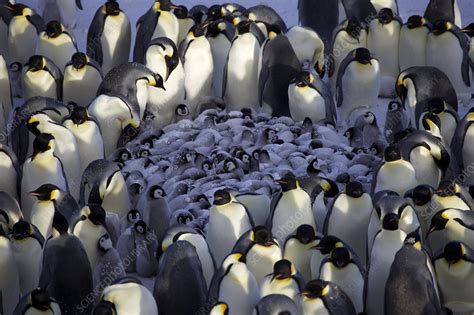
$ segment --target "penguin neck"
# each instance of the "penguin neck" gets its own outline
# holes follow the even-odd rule
[[[51,149],[46,151],[37,153],[31,160],[33,163],[33,161],[38,163],[39,162],[45,162],[52,159],[54,156],[54,151]]]

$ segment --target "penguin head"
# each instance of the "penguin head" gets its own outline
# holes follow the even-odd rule
[[[131,209],[127,214],[127,221],[131,223],[135,223],[139,220],[141,219],[140,213],[139,211],[135,209]]]
[[[154,74],[153,74],[152,78],[146,77],[148,78],[141,78],[136,81],[143,79],[149,80],[148,81],[149,85],[153,87],[160,88],[166,91],[166,89],[164,86],[164,80],[162,76],[160,74],[156,73]]]
[[[46,151],[50,150],[54,150],[54,139],[55,139],[51,134],[43,133],[36,136],[33,142],[33,148],[32,161],[36,156],[37,154],[46,152]]]
[[[201,169],[206,172],[212,170],[214,167],[214,165],[213,161],[209,160],[205,160],[205,162],[204,160],[201,166]]]
[[[409,17],[406,24],[409,29],[412,29],[424,26],[425,24],[426,26],[426,21],[422,16],[418,15],[414,15]]]
[[[338,247],[331,251],[330,257],[329,259],[336,267],[340,269],[343,268],[348,265],[351,261],[352,260],[351,255],[348,249],[344,247]]]
[[[161,199],[166,197],[167,195],[163,188],[159,185],[155,185],[151,187],[150,188],[148,194],[149,194],[149,198],[157,200],[157,199]]]
[[[59,211],[55,211],[52,225],[53,229],[57,231],[60,235],[66,234],[68,233],[69,225],[67,220]]]
[[[189,116],[190,114],[188,107],[184,104],[180,104],[176,107],[175,112],[176,116],[180,119],[183,119]]]
[[[143,220],[138,220],[134,225],[134,231],[139,234],[144,235],[151,230],[149,228],[147,225]]]
[[[32,114],[29,118],[26,123],[26,125],[29,131],[35,135],[39,135],[41,133],[38,127],[40,123],[40,117],[39,117],[41,114],[45,115],[45,114],[41,112],[37,112],[37,113]]]
[[[194,221],[195,218],[189,211],[185,210],[181,209],[183,210],[178,210],[173,213],[173,218],[176,214],[176,220],[177,224],[182,225],[186,225],[193,221]]]
[[[110,0],[105,3],[104,8],[105,14],[108,16],[116,16],[120,14],[121,12],[120,7],[118,2],[113,0]]]
[[[350,17],[346,22],[345,27],[346,32],[352,37],[356,39],[358,39],[361,33],[361,32],[364,28],[363,26],[358,19],[354,17]]]
[[[310,86],[312,82],[314,79],[310,73],[309,71],[302,71],[300,72],[299,72],[294,80],[294,82],[298,88],[304,88]]]
[[[175,7],[171,2],[170,0],[155,0],[155,2],[153,6],[154,7],[156,11],[170,11],[170,10],[175,8]]]
[[[330,254],[332,250],[339,247],[343,247],[344,245],[340,239],[334,236],[330,235],[327,235],[322,238],[321,238],[319,242],[314,248],[318,250],[323,254],[326,255]]]
[[[306,224],[302,224],[297,228],[296,233],[296,237],[301,243],[306,245],[313,241],[317,239],[315,231],[313,227],[313,226]]]
[[[349,196],[353,198],[359,198],[364,194],[364,190],[363,186],[360,182],[356,181],[355,181],[347,184],[345,188],[345,193]]]
[[[234,159],[230,158],[226,158],[224,161],[224,171],[227,173],[231,172],[237,169],[238,167]]]
[[[317,280],[312,280],[308,282],[307,283],[302,291],[302,293],[305,297],[309,299],[313,299],[322,298],[328,294],[329,290],[329,283],[325,281],[320,279],[315,279]]]
[[[415,205],[419,206],[424,205],[431,201],[432,195],[433,195],[433,191],[431,187],[427,185],[419,185],[413,189],[410,196],[413,201]]]
[[[368,124],[369,125],[373,125],[377,126],[377,122],[375,114],[372,112],[369,111],[365,113],[363,117],[364,123]]]
[[[411,246],[417,250],[421,250],[422,249],[421,240],[420,234],[418,230],[408,234],[405,239],[404,241],[404,245],[407,246]]]
[[[369,151],[372,155],[379,156],[382,154],[383,149],[384,145],[379,142],[375,142],[370,146]]]
[[[110,250],[113,246],[112,242],[108,233],[106,233],[100,237],[98,241],[98,249],[104,253]]]
[[[289,278],[296,273],[294,267],[291,262],[285,259],[283,259],[278,261],[274,264],[273,271],[272,282],[274,279],[281,280],[287,279]]]
[[[232,199],[230,193],[226,190],[220,189],[222,190],[217,190],[214,194],[214,205],[219,206],[225,205],[231,202]]]
[[[368,64],[372,64],[371,61],[372,58],[369,50],[365,48],[356,48],[354,52],[353,58],[358,62],[365,65]]]
[[[208,15],[208,20],[213,21],[217,21],[225,16],[229,15],[229,12],[221,5],[216,4],[209,7],[207,17]]]
[[[461,191],[461,187],[455,181],[445,180],[444,180],[440,182],[440,183],[437,190],[436,189],[436,194],[441,197],[447,197],[459,195]]]
[[[36,288],[38,289],[35,289],[31,292],[28,300],[28,304],[38,310],[43,311],[51,310],[52,312],[51,304],[52,300],[47,291],[41,288]]]
[[[452,241],[445,245],[443,253],[444,255],[445,260],[447,261],[449,266],[455,264],[464,258],[466,251],[465,247],[462,242],[458,241]]]
[[[393,213],[389,213],[385,215],[382,220],[382,228],[385,230],[394,231],[398,229],[399,227],[399,218],[397,214]]]
[[[39,188],[29,193],[34,196],[39,200],[42,201],[56,201],[59,197],[60,193],[60,189],[56,186],[52,184],[44,184],[39,187]]]
[[[64,28],[62,24],[59,22],[54,20],[49,22],[48,23],[46,26],[46,33],[49,38],[55,38],[62,34],[64,30]]]
[[[71,58],[71,63],[73,67],[77,70],[81,69],[86,66],[88,62],[88,58],[86,54],[81,52],[76,52],[78,53],[74,53]]]
[[[319,160],[316,158],[314,158],[308,165],[306,170],[308,175],[317,175],[321,173],[321,171],[319,168],[318,164]]]
[[[402,159],[402,155],[400,149],[397,145],[389,145],[384,151],[384,160],[387,162],[392,162],[397,161]]]
[[[444,230],[446,226],[450,219],[448,215],[445,210],[442,210],[438,212],[432,217],[430,227],[427,236],[433,232],[435,231],[439,231]]]
[[[72,111],[70,115],[70,119],[72,120],[75,125],[80,125],[89,120],[89,116],[86,108],[81,106],[75,106]]]
[[[384,25],[387,24],[388,24],[394,20],[394,15],[393,11],[389,8],[383,8],[379,11],[378,15],[378,19],[380,23]]]
[[[27,69],[30,71],[35,72],[42,70],[43,70],[46,65],[46,61],[44,57],[39,55],[34,55],[30,57],[26,65],[27,65]]]
[[[422,122],[423,128],[428,131],[432,131],[439,130],[441,127],[441,121],[439,117],[434,113],[428,113],[423,117]]]
[[[267,247],[274,245],[276,245],[275,240],[274,242],[273,236],[270,230],[263,226],[257,226],[252,230],[251,235],[251,240],[255,242],[256,244]]]
[[[241,35],[245,34],[250,32],[250,28],[251,26],[254,22],[251,20],[241,20],[237,18],[234,18],[234,24],[236,27],[236,31],[235,29],[236,34]]]
[[[452,23],[448,22],[450,21],[442,20],[437,20],[439,21],[435,22],[432,28],[432,33],[437,36],[444,34],[446,32],[450,31],[453,27]]]
[[[106,213],[102,206],[98,204],[89,204],[86,209],[86,214],[88,219],[95,225],[101,225],[105,227],[106,225]]]
[[[206,23],[200,23],[196,24],[192,27],[191,28],[188,33],[188,38],[194,39],[195,38],[201,37],[206,35],[207,26],[211,23],[208,22]]]
[[[298,182],[296,178],[291,174],[287,174],[282,178],[276,181],[280,186],[281,187],[283,192],[287,192],[298,188]]]
[[[388,111],[391,112],[395,112],[400,110],[404,107],[403,106],[399,101],[391,101],[388,105]]]
[[[117,311],[115,305],[111,302],[102,300],[102,301],[99,302],[94,309],[93,314],[94,315],[117,315]]]
[[[10,6],[11,10],[15,16],[30,16],[34,14],[33,10],[27,6],[23,4],[19,3],[17,3]]]
[[[189,16],[187,7],[183,5],[177,5],[179,6],[174,6],[172,7],[173,11],[172,11],[175,16],[179,19],[185,19]]]
[[[474,37],[474,23],[470,23],[470,24],[463,28],[464,29],[460,30],[469,36],[472,37]]]
[[[324,193],[324,197],[328,198],[332,198],[336,196],[339,192],[339,189],[336,183],[326,178],[321,178],[319,183],[319,187]],[[320,192],[317,185],[315,192]]]
[[[22,240],[27,238],[31,236],[34,232],[33,226],[29,223],[25,221],[21,220],[14,224],[12,230],[12,235],[13,239],[18,240]]]

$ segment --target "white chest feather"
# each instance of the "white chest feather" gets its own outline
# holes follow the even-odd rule
[[[131,30],[130,22],[127,16],[122,13],[116,16],[108,16],[105,21],[101,42],[103,58],[102,69],[105,76],[113,67],[128,61],[130,52]]]
[[[315,89],[308,87],[299,87],[294,84],[291,84],[288,89],[289,103],[290,112],[293,120],[297,121],[301,121],[307,117],[311,118],[313,122],[317,122],[321,120],[326,119],[326,102],[322,95]]]
[[[39,38],[38,45],[36,51],[38,55],[46,56],[52,60],[57,67],[62,71],[65,67],[67,63],[71,58],[71,56],[77,51],[71,39],[67,34],[63,33],[55,38],[49,38],[45,32],[42,32]]]
[[[387,76],[395,80],[400,71],[399,66],[399,44],[400,24],[395,20],[387,24],[381,24],[378,20],[374,20],[369,24],[368,44],[368,48],[373,55],[379,60],[382,75]]]
[[[400,31],[399,58],[400,70],[403,71],[411,67],[416,66],[425,66],[426,64],[425,51],[426,53],[426,43],[428,35],[429,30],[425,27],[421,27],[413,29],[409,29],[407,26],[403,26]]]
[[[51,98],[56,99],[58,98],[55,79],[51,75],[50,73],[44,70],[40,70],[35,72],[31,71],[27,71],[22,77],[23,91],[23,96],[26,100],[36,96],[50,97]]]

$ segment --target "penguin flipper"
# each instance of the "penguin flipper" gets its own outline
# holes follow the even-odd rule
[[[147,48],[149,44],[152,39],[154,31],[159,19],[160,13],[153,10],[146,13],[137,31],[135,45],[133,55],[133,61],[136,62],[143,63],[143,59]]]
[[[39,15],[37,14],[32,14],[34,15],[26,16],[26,19],[32,24],[33,24],[36,29],[38,34],[40,34],[46,28],[45,25],[43,18]]]
[[[82,5],[81,0],[75,0],[76,4],[77,7],[81,10],[83,10],[83,6]]]
[[[259,84],[258,89],[259,103],[261,107],[263,104],[263,98],[265,86],[267,82],[270,72],[267,64],[262,64],[262,66],[259,77],[259,81],[258,84]]]
[[[107,16],[103,13],[101,8],[99,8],[96,13],[92,21],[87,34],[87,47],[86,52],[89,57],[95,60],[101,66],[103,62],[103,57],[101,39],[103,33],[103,29],[105,24],[105,20]]]
[[[353,56],[354,50],[353,50],[345,57],[340,66],[338,70],[337,77],[336,85],[337,97],[336,96],[337,102],[337,107],[341,107],[343,100],[343,92],[342,79],[346,69],[353,60]]]

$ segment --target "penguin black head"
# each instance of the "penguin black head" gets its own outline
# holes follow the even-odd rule
[[[380,156],[383,150],[383,145],[381,143],[377,142],[376,142],[370,146],[369,151],[372,154],[378,156]]]
[[[336,183],[326,178],[321,178],[319,185],[324,193],[324,197],[328,198],[332,198],[336,196],[339,192],[339,189]]]
[[[270,230],[263,226],[258,226],[253,229],[254,241],[255,243],[266,247],[270,246],[275,245],[275,241],[273,240],[273,236]]]
[[[425,130],[433,130],[434,126],[437,126],[438,129],[441,128],[441,121],[439,117],[436,114],[432,113],[427,113],[423,118],[423,119],[422,123]]]
[[[440,196],[441,197],[446,197],[453,196],[457,195],[460,191],[460,189],[459,185],[455,182],[447,180],[444,180],[440,182],[440,183],[437,190],[436,189],[436,194]]]
[[[380,10],[378,14],[378,19],[381,24],[388,24],[393,21],[394,17],[394,15],[393,11],[389,8],[384,8]]]
[[[291,262],[285,259],[283,259],[278,261],[274,264],[273,273],[272,281],[275,278],[279,280],[287,279],[291,277],[293,273],[292,266]]]
[[[274,24],[266,24],[267,34],[268,38],[271,39],[272,39],[278,35],[282,34],[282,30],[281,29],[278,25]]]
[[[388,111],[393,112],[400,110],[402,108],[402,104],[398,101],[391,101],[388,105]]]
[[[372,58],[368,49],[364,48],[357,48],[354,52],[354,59],[358,62],[365,65],[366,64],[371,64],[371,60]]]
[[[127,214],[127,221],[132,223],[136,223],[139,219],[140,221],[140,213],[139,211],[135,209],[131,209]]]
[[[419,185],[413,189],[411,197],[415,205],[419,206],[424,205],[431,201],[432,195],[433,195],[431,187],[427,185]]]
[[[240,35],[250,32],[250,27],[254,22],[250,20],[242,20],[244,21],[240,21],[236,26],[236,32]]]
[[[165,55],[165,57],[164,57],[167,67],[167,71],[164,80],[166,81],[179,64],[179,54],[177,53],[177,49],[173,42],[172,45],[173,52],[170,57],[170,55]],[[163,77],[162,79],[160,75],[160,77],[163,82]]]
[[[106,15],[116,16],[120,14],[121,10],[120,9],[119,3],[116,1],[107,1],[105,5],[105,11]]]
[[[179,19],[184,19],[188,17],[188,11],[187,7],[183,5],[178,5],[180,6],[174,6],[173,9],[173,14]]]
[[[85,122],[89,119],[88,113],[86,108],[81,106],[75,106],[72,111],[70,117],[74,124],[79,125],[83,124]]]
[[[318,250],[323,254],[326,255],[330,253],[334,248],[343,246],[342,245],[342,241],[338,238],[334,236],[330,235],[326,235],[328,236],[324,236],[314,248]]]
[[[468,25],[461,30],[463,32],[469,36],[472,37],[474,37],[474,23],[472,23]]]
[[[129,186],[128,190],[130,193],[130,194],[135,196],[140,195],[143,191],[144,187],[139,183],[134,183]]]
[[[139,220],[134,224],[134,228],[135,232],[140,234],[145,235],[149,230],[148,226],[146,224],[143,220]]]
[[[422,16],[417,15],[413,15],[408,18],[407,23],[406,23],[408,28],[411,29],[417,28],[422,26],[425,25],[426,21],[425,20]]]
[[[363,30],[363,26],[362,25],[358,19],[354,17],[350,17],[347,22],[346,31],[349,35],[356,39],[359,38],[360,35],[362,30]]]
[[[108,233],[105,233],[105,234],[101,236],[97,242],[97,246],[101,252],[105,253],[107,252],[113,247],[112,242]]]
[[[189,31],[190,34],[196,38],[198,37],[205,36],[207,27],[210,24],[206,23],[198,23],[200,24],[195,24]]]
[[[194,220],[194,216],[189,212],[185,210],[182,210],[182,213],[180,210],[180,212],[176,219],[178,224],[183,225],[185,225],[193,221]]]
[[[190,113],[188,107],[184,104],[179,104],[176,108],[175,112],[178,117],[183,118],[187,117]]]
[[[310,176],[313,175],[317,175],[321,173],[321,171],[318,166],[318,159],[316,158],[314,158],[308,165],[306,170],[308,175]]]
[[[27,63],[28,69],[29,70],[30,70],[33,72],[39,71],[45,68],[45,61],[43,56],[38,55],[34,55],[30,57]]]
[[[67,219],[58,211],[57,210],[54,214],[52,226],[58,233],[62,235],[68,233],[69,225]]]
[[[351,261],[351,255],[348,249],[343,247],[339,247],[332,250],[330,257],[331,262],[338,268],[343,268],[348,265]]]
[[[364,194],[364,190],[363,186],[360,182],[356,181],[346,184],[345,191],[347,195],[353,198],[359,198]]]
[[[44,184],[39,187],[39,188],[29,193],[34,196],[39,200],[42,201],[55,201],[57,197],[58,199],[58,194],[59,188],[56,186],[52,184]]]
[[[90,211],[87,215],[88,219],[95,225],[103,225],[105,228],[106,213],[104,209],[98,204],[89,204],[88,207]]]
[[[217,190],[214,194],[214,205],[220,206],[225,205],[231,202],[231,196],[229,192],[225,190]]]
[[[11,10],[15,16],[22,16],[24,14],[24,10],[26,9],[30,9],[25,5],[20,3],[16,3],[16,4],[11,5]]]
[[[308,244],[313,241],[316,240],[316,234],[314,228],[310,225],[306,224],[302,224],[297,228],[296,233],[296,238],[303,244]]]
[[[208,20],[216,21],[220,19],[226,15],[226,10],[221,5],[215,4],[216,5],[212,5],[208,10]]]
[[[436,22],[435,22],[432,29],[432,33],[437,36],[442,34],[448,31],[452,28],[452,24],[449,22],[445,20],[440,20]]]
[[[159,185],[155,185],[149,188],[149,197],[153,199],[161,199],[167,196],[167,195],[163,188]]]
[[[325,281],[320,279],[315,279],[317,280],[312,280],[308,282],[307,283],[302,291],[302,294],[306,297],[310,299],[315,299],[324,297],[328,292],[328,282]]]
[[[62,33],[64,29],[61,23],[53,20],[54,21],[50,21],[46,26],[46,34],[51,38],[55,38],[62,34]]]
[[[51,299],[47,291],[43,289],[39,288],[33,290],[30,294],[30,305],[39,310],[44,311],[51,310]]]
[[[431,224],[429,230],[427,234],[428,235],[435,231],[439,231],[444,230],[449,220],[449,218],[443,209],[434,215],[431,220]]]
[[[214,167],[214,163],[210,160],[206,160],[202,163],[201,167],[203,171],[209,171],[213,169]]]
[[[465,251],[464,247],[462,243],[458,241],[452,241],[447,244],[444,248],[444,257],[450,266],[451,265],[452,265],[463,259],[465,255]]]
[[[93,314],[94,315],[116,315],[117,313],[115,306],[112,302],[106,301],[100,301],[94,309]]]
[[[37,154],[45,152],[51,149],[52,149],[51,143],[54,139],[54,137],[50,134],[42,133],[44,134],[41,134],[37,135],[33,142],[33,152],[32,159],[35,159],[34,158]]]
[[[377,126],[377,122],[375,114],[372,112],[369,111],[365,113],[363,117],[364,117],[364,122],[370,125],[374,125]]]
[[[228,172],[232,172],[234,170],[238,168],[238,167],[234,159],[230,158],[226,158],[224,161],[224,171],[228,173]]]
[[[150,86],[157,87],[155,88],[160,88],[166,91],[166,89],[164,86],[164,81],[163,77],[159,74],[155,73],[157,74],[153,74],[153,80],[149,81]]]
[[[295,79],[296,86],[301,88],[310,86],[311,85],[310,74],[308,71],[302,71],[298,73]]]
[[[401,151],[400,150],[398,146],[394,145],[391,145],[387,147],[384,152],[384,160],[387,162],[392,162],[397,161],[402,159]]]
[[[281,187],[283,192],[285,192],[299,188],[298,187],[298,183],[296,178],[290,174],[288,174],[281,178],[280,180],[276,181],[280,186]]]
[[[244,119],[252,120],[253,118],[252,114],[252,110],[249,108],[242,108],[241,111],[243,120]]]
[[[77,70],[81,69],[87,65],[87,56],[86,54],[81,52],[76,52],[78,53],[74,53],[71,58],[71,63],[73,67]]]
[[[14,224],[13,228],[12,229],[12,237],[16,240],[21,240],[29,237],[34,233],[33,228],[31,224],[25,221],[21,220]]]
[[[132,159],[132,154],[126,148],[122,148],[124,149],[119,150],[118,155],[118,159],[116,161],[123,163]]]
[[[388,230],[393,231],[397,230],[399,227],[399,218],[397,214],[393,213],[389,213],[385,215],[382,221],[382,226],[384,230]]]

